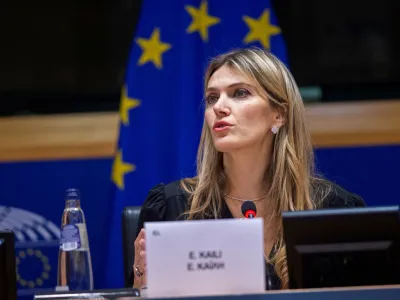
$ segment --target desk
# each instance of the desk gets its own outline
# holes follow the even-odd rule
[[[170,297],[164,298],[156,298],[159,300],[173,299],[188,300],[240,300],[244,299],[249,300],[352,300],[356,299],[369,300],[400,300],[400,285],[394,285],[392,286],[380,286],[360,287],[338,288],[314,289],[279,291],[267,291],[263,294],[241,295],[206,296],[200,297],[180,297],[174,298]],[[84,298],[86,300],[94,299],[115,300],[125,300],[138,299],[128,294],[126,289],[121,290],[115,290],[111,293],[109,293],[110,297],[104,294],[103,298],[98,298],[99,292],[93,292],[94,297],[91,298],[86,294]],[[61,298],[53,297],[56,295],[46,294],[35,296],[34,300],[46,300],[55,299],[59,300],[80,299],[76,296],[67,298]]]

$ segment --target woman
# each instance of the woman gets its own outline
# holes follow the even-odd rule
[[[167,184],[159,184],[152,189],[142,207],[139,224],[139,233],[135,242],[135,261],[133,267],[134,287],[139,288],[146,284],[145,266],[146,262],[143,223],[151,221],[182,220],[225,218],[242,218],[241,205],[245,200],[253,200],[257,207],[257,215],[264,218],[265,230],[264,245],[267,267],[272,277],[267,280],[271,289],[288,289],[288,278],[281,220],[281,213],[285,211],[304,210],[333,207],[351,207],[364,206],[363,200],[358,196],[350,193],[330,182],[317,178],[314,172],[313,150],[310,135],[306,125],[304,106],[297,86],[292,76],[285,66],[275,57],[269,53],[258,49],[241,49],[218,56],[210,62],[205,75],[205,117],[197,160],[197,177]]]

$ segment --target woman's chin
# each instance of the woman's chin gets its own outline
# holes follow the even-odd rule
[[[238,148],[239,147],[239,143],[238,142],[228,138],[229,139],[220,139],[214,140],[214,145],[218,152],[231,152]]]

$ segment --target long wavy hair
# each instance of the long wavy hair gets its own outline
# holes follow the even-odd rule
[[[271,106],[279,111],[285,119],[284,124],[274,138],[272,155],[269,166],[264,176],[264,184],[268,197],[268,219],[264,220],[265,232],[273,230],[274,246],[271,252],[265,254],[267,261],[273,264],[280,280],[282,289],[288,288],[288,275],[286,259],[286,251],[283,238],[281,215],[283,211],[293,211],[314,209],[328,192],[328,185],[314,184],[318,181],[324,182],[315,175],[313,149],[310,134],[307,128],[305,117],[305,111],[302,99],[294,78],[282,62],[269,52],[255,48],[247,48],[232,51],[218,56],[211,60],[205,74],[204,88],[207,88],[210,78],[216,70],[226,65],[237,70],[249,78],[253,79],[266,93]],[[190,195],[186,219],[220,218],[224,199],[223,193],[228,184],[227,179],[223,166],[223,154],[216,149],[213,143],[210,130],[204,120],[197,158],[197,177],[182,179],[182,187]]]

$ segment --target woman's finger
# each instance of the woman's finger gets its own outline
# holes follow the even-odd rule
[[[139,239],[139,246],[141,251],[145,251],[146,249],[146,244],[145,239],[141,239],[140,241]]]
[[[144,229],[142,229],[139,233],[134,242],[135,251],[135,253],[137,249],[138,249],[140,245],[139,246],[139,241],[144,238]]]
[[[139,233],[137,237],[137,239],[141,239],[145,237],[145,230],[146,229],[142,228]]]
[[[146,255],[146,251],[140,251],[140,254],[141,262],[143,265],[143,267],[146,267],[147,266]]]

